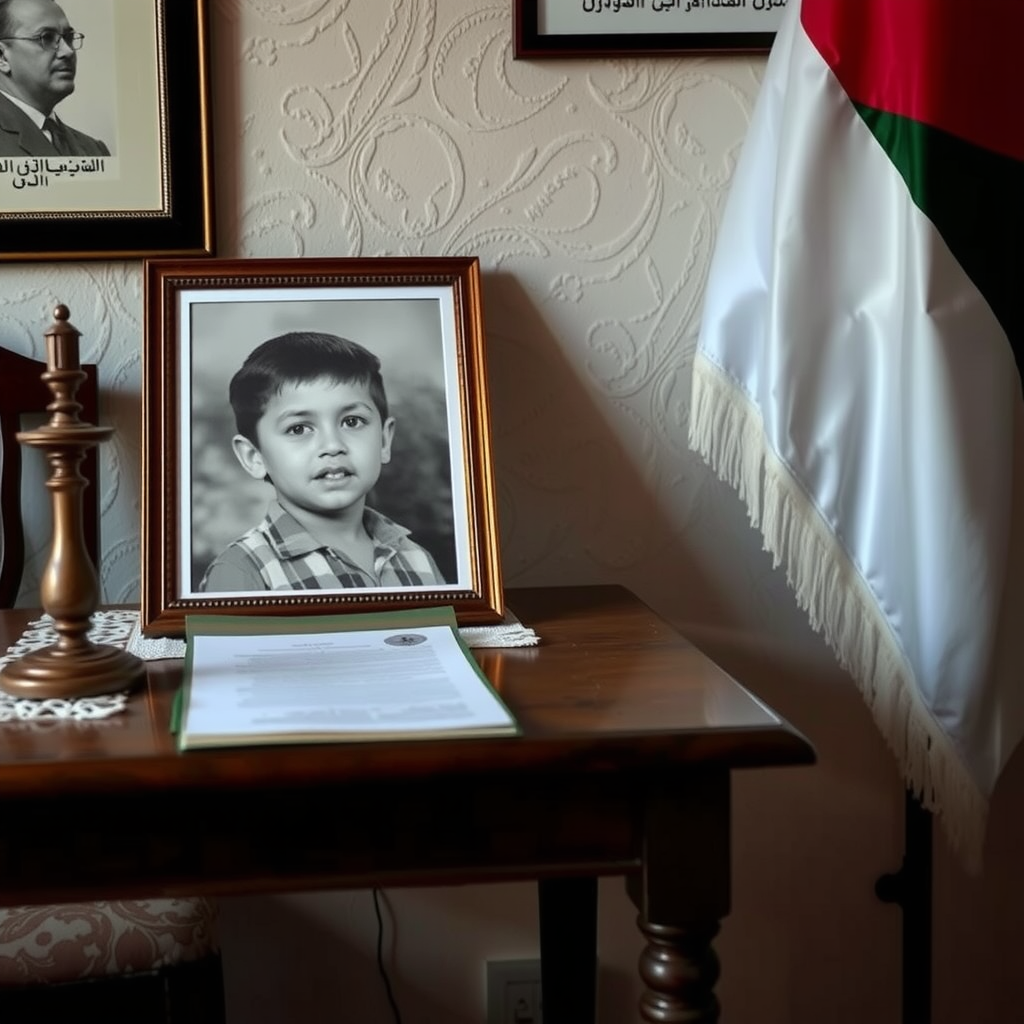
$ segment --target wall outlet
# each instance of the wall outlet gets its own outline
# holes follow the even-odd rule
[[[487,1024],[543,1024],[541,992],[541,967],[539,959],[522,960],[487,961]]]

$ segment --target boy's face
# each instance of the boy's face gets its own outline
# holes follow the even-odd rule
[[[363,499],[378,481],[382,465],[390,461],[394,424],[393,417],[383,422],[365,383],[333,381],[323,378],[312,381],[286,384],[270,400],[257,424],[257,447],[239,434],[233,440],[235,453],[247,473],[260,480],[269,475],[277,491],[278,501],[287,510],[332,516],[358,504],[361,513]]]

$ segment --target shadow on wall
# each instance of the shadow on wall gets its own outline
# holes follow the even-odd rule
[[[630,457],[616,428],[603,414],[580,369],[569,361],[565,352],[582,346],[578,338],[559,340],[540,316],[515,275],[492,271],[484,275],[485,324],[503,572],[506,585],[623,583],[646,599],[666,580],[673,580],[677,601],[695,602],[704,615],[716,619],[724,614],[725,600],[693,556],[677,525],[672,523],[653,486]]]

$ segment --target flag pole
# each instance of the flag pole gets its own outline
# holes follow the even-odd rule
[[[897,904],[903,912],[902,955],[902,1024],[929,1024],[931,1017],[933,815],[909,789],[904,792],[904,857],[899,871],[879,876],[875,886],[876,897],[883,902]]]

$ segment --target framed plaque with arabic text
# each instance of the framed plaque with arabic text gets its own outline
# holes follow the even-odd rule
[[[0,228],[4,237],[3,260],[59,260],[114,259],[153,256],[208,256],[213,254],[212,180],[208,88],[207,0],[59,0],[41,20],[36,6],[11,7],[9,34],[0,39]],[[47,71],[41,88],[37,80],[41,69]]]
[[[756,52],[769,50],[788,0],[514,0],[514,55],[518,60],[545,57],[592,57],[674,55],[691,52]]]

